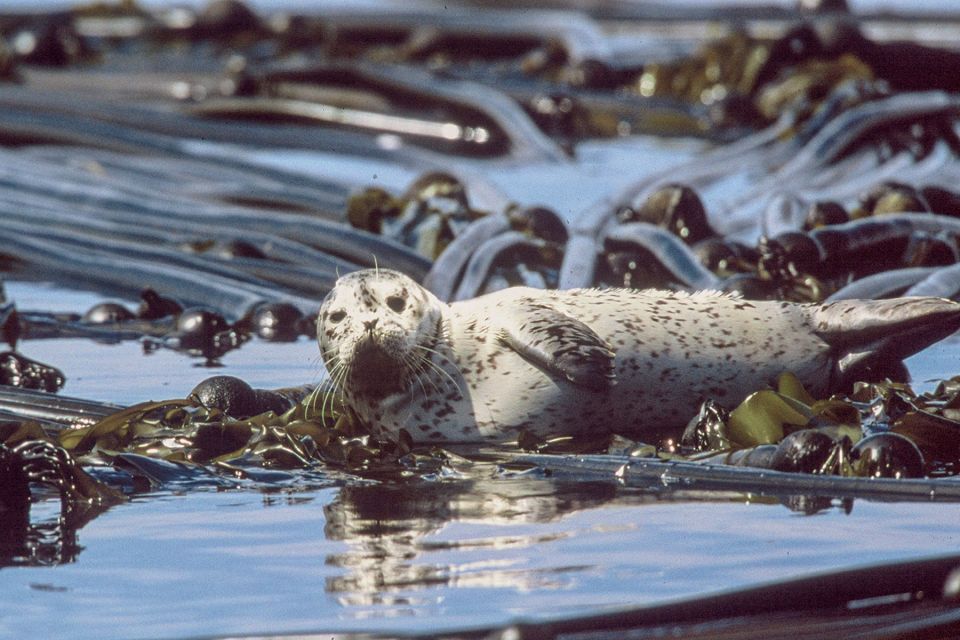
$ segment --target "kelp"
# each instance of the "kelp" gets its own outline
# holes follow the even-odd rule
[[[706,422],[701,416],[688,427],[684,443],[710,455],[698,458],[718,462],[717,452],[775,444],[779,447],[768,467],[775,469],[847,476],[882,477],[940,477],[954,474],[959,458],[960,421],[943,416],[943,409],[955,396],[948,390],[956,387],[956,379],[946,381],[934,392],[918,396],[904,383],[858,383],[852,395],[832,397],[814,401],[789,373],[780,377],[780,391],[762,390],[751,395],[728,415]]]
[[[890,562],[774,582],[670,602],[552,620],[521,621],[505,629],[475,637],[507,636],[524,639],[592,637],[606,639],[625,637],[720,638],[734,637],[749,640],[774,637],[842,637],[854,630],[857,636],[865,638],[914,637],[949,637],[955,629],[958,617],[956,607],[958,557],[954,554],[918,560]]]
[[[797,474],[801,485],[805,476],[817,488],[812,476],[943,479],[956,474],[960,460],[960,376],[943,381],[932,391],[918,395],[907,384],[890,382],[858,383],[851,394],[814,400],[791,373],[781,375],[777,389],[760,389],[730,411],[714,400],[706,401],[680,438],[641,444],[604,432],[591,437],[561,437],[539,441],[526,432],[520,433],[514,449],[548,456],[592,455],[606,452],[606,467],[623,458],[637,462],[683,464],[681,476],[695,465],[713,469],[754,467]],[[70,455],[91,463],[111,464],[133,455],[161,460],[223,477],[246,478],[258,470],[305,471],[328,469],[362,476],[399,477],[436,472],[456,456],[439,448],[414,448],[409,434],[401,432],[394,440],[377,434],[372,425],[362,424],[328,386],[258,391],[237,378],[217,376],[201,383],[187,398],[146,402],[111,412],[107,406],[90,407],[64,398],[61,416],[55,407],[35,414],[47,425],[59,418],[62,424],[54,430],[25,419],[7,422],[3,434],[8,443],[44,438]],[[756,481],[759,490],[767,486],[762,475],[735,476],[745,485]],[[509,443],[497,453],[504,461],[517,456]],[[11,411],[37,402],[31,395],[10,406]]]
[[[242,346],[255,336],[269,342],[294,342],[301,336],[315,338],[316,313],[304,313],[293,304],[282,302],[261,302],[253,304],[239,319],[231,323],[221,314],[206,306],[185,307],[179,301],[159,294],[149,287],[140,291],[141,303],[135,310],[116,302],[96,303],[84,313],[17,312],[13,304],[8,305],[9,312],[5,324],[1,325],[14,347],[18,341],[61,338],[86,338],[103,343],[115,343],[127,340],[140,341],[146,354],[162,348],[204,359],[205,366],[219,366],[219,359],[227,353]],[[16,351],[0,352],[0,385],[56,391],[64,385],[64,375],[54,367],[31,360]]]
[[[712,399],[705,402],[680,439],[651,444],[635,443],[607,432],[588,437],[560,437],[540,441],[521,431],[515,449],[544,454],[559,454],[608,452],[613,457],[622,456],[738,466],[758,466],[779,471],[826,475],[899,478],[916,477],[942,478],[956,474],[960,453],[960,377],[945,381],[933,392],[917,395],[905,383],[859,383],[852,394],[814,400],[790,373],[781,375],[778,390],[760,389],[729,412]],[[92,425],[60,431],[57,442],[75,455],[94,455],[110,459],[123,452],[226,470],[253,464],[270,469],[310,469],[321,465],[355,473],[393,469],[403,476],[422,464],[435,465],[447,455],[436,449],[414,449],[410,435],[402,431],[394,440],[380,435],[369,425],[364,424],[325,386],[289,390],[277,400],[234,379],[220,375],[203,383],[186,399],[141,403],[108,416]],[[208,383],[219,389],[216,393],[206,391]],[[510,457],[509,443],[502,451]],[[271,402],[273,410],[261,409]]]
[[[917,395],[907,384],[892,382],[857,383],[852,393],[816,400],[802,387],[794,375],[787,372],[779,377],[778,389],[759,389],[730,411],[713,399],[706,400],[679,439],[667,438],[657,443],[637,443],[618,437],[536,439],[522,432],[517,444],[524,451],[545,455],[541,458],[519,457],[553,471],[576,475],[580,469],[585,480],[604,474],[622,479],[627,465],[645,465],[653,478],[657,469],[684,478],[734,482],[743,491],[753,483],[758,491],[774,490],[784,482],[791,488],[802,486],[806,477],[811,491],[832,484],[815,481],[813,476],[879,479],[926,478],[927,483],[903,488],[920,496],[924,486],[937,493],[940,487],[953,487],[928,482],[955,476],[960,461],[960,376],[942,381],[934,391]],[[839,483],[838,489],[862,491],[868,485]],[[895,485],[876,485],[879,490],[897,492]],[[746,470],[750,468],[778,472],[773,476]],[[783,481],[783,473],[796,474],[798,481]],[[578,459],[568,458],[571,454],[585,456]],[[564,461],[554,456],[568,456]]]
[[[121,453],[136,454],[184,464],[202,466],[231,475],[243,475],[241,469],[252,467],[283,470],[308,470],[321,465],[351,472],[361,472],[384,466],[393,467],[399,472],[417,462],[416,456],[410,456],[412,447],[409,435],[394,442],[373,437],[368,429],[359,424],[352,413],[319,388],[307,393],[306,389],[289,390],[290,395],[299,396],[299,401],[280,413],[270,410],[240,420],[223,411],[224,400],[204,403],[203,394],[193,393],[188,398],[140,403],[113,414],[90,426],[62,431],[59,435],[59,444],[76,456],[93,456],[110,461]],[[235,407],[231,413],[243,413],[242,409]]]

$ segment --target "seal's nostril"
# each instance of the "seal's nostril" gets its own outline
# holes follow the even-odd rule
[[[363,324],[366,330],[371,331],[376,327],[379,318],[374,318],[368,321],[363,321]]]

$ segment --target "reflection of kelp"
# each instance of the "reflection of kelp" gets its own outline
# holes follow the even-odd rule
[[[431,541],[424,539],[452,522],[503,524],[541,523],[556,520],[571,512],[597,507],[613,499],[618,491],[612,483],[558,483],[529,476],[524,478],[492,478],[472,480],[414,481],[389,485],[345,486],[334,500],[324,508],[327,521],[325,532],[327,539],[347,542],[349,550],[328,557],[328,563],[346,569],[346,575],[328,579],[326,590],[353,604],[374,604],[389,599],[391,593],[420,589],[433,585],[524,587],[543,584],[549,577],[509,567],[472,568],[416,562],[423,552],[466,546],[501,548],[505,546],[527,547],[545,541],[544,536],[503,536],[453,542]]]
[[[109,508],[110,504],[97,501],[92,502],[72,501],[68,499],[58,512],[55,520],[35,521],[31,518],[29,509],[0,510],[0,568],[14,566],[51,566],[75,562],[83,548],[78,542],[78,531]],[[47,506],[50,498],[33,504]]]
[[[77,530],[82,527],[75,523],[61,522],[32,524],[27,513],[4,513],[0,521],[0,567],[23,566],[52,566],[74,562],[82,549],[77,542]]]
[[[77,531],[95,517],[123,498],[119,493],[93,479],[85,473],[66,451],[42,439],[26,437],[30,428],[21,428],[5,434],[6,443],[0,444],[0,567],[22,565],[53,565],[73,561],[81,548],[77,542]],[[39,500],[43,490],[56,492],[60,505],[56,520],[50,522],[33,523],[30,518],[31,504]],[[38,425],[32,430],[39,431]]]

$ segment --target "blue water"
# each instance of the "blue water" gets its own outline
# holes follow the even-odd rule
[[[174,638],[230,634],[359,631],[423,632],[560,616],[660,602],[823,571],[880,562],[960,552],[960,504],[854,502],[850,512],[837,503],[812,516],[795,513],[775,499],[744,495],[690,492],[669,498],[615,485],[562,483],[533,476],[501,477],[492,469],[481,469],[471,478],[367,486],[312,478],[267,493],[255,488],[169,490],[140,495],[103,513],[79,530],[76,561],[54,567],[0,568],[0,638]],[[25,342],[21,348],[27,356],[62,367],[68,380],[63,394],[124,404],[184,396],[206,376],[225,373],[268,388],[319,382],[324,374],[315,345],[305,339],[288,345],[253,342],[223,357],[223,368],[210,370],[183,356],[163,350],[146,356],[135,341],[112,346],[74,339]],[[678,141],[666,146],[645,137],[579,146],[577,162],[562,167],[506,166],[489,168],[486,175],[504,194],[526,205],[546,203],[571,220],[599,198],[652,171],[695,155],[702,143]],[[259,158],[282,167],[402,190],[413,173],[389,164],[355,163],[305,153]],[[82,312],[103,298],[89,293],[15,282],[6,284],[7,295],[23,310]],[[933,346],[907,363],[920,388],[932,386],[928,380],[960,374],[960,339]],[[34,508],[35,521],[55,519],[57,505],[49,501]],[[4,7],[36,5],[26,0],[7,0]],[[272,7],[282,3],[263,0],[255,6]]]
[[[485,467],[468,479],[362,486],[314,479],[268,493],[254,489],[166,491],[143,495],[103,513],[79,531],[80,552],[74,563],[53,567],[0,569],[0,638],[170,638],[202,635],[310,631],[431,631],[562,616],[651,603],[845,567],[960,552],[960,504],[854,502],[850,514],[837,502],[816,515],[795,514],[776,499],[737,494],[690,492],[669,499],[610,484],[560,483],[533,476],[505,477]],[[65,394],[123,403],[184,396],[198,381],[213,373],[230,373],[267,388],[318,381],[324,375],[313,344],[305,339],[289,345],[253,342],[226,356],[222,370],[200,369],[192,359],[162,351],[145,357],[136,342],[105,346],[84,340],[28,341],[21,346],[27,355],[63,366],[68,378]],[[81,312],[100,298],[92,294],[10,282],[6,291],[23,309],[42,308]],[[918,380],[956,373],[960,341],[940,344],[909,360],[910,369]],[[57,517],[54,502],[33,509],[35,522]]]
[[[539,618],[656,602],[841,567],[960,551],[960,505],[855,503],[849,516],[837,507],[815,516],[799,516],[776,504],[751,503],[735,495],[726,502],[664,502],[627,490],[570,507],[568,489],[540,480],[498,480],[481,487],[424,486],[403,504],[375,504],[377,489],[325,489],[266,495],[246,491],[147,496],[108,511],[81,531],[82,552],[77,563],[54,568],[6,569],[0,572],[0,633],[6,637],[145,638],[222,634],[344,630],[431,631],[439,628],[502,624],[517,618]]]

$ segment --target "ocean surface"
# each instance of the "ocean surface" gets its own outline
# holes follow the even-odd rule
[[[960,552],[960,504],[833,500],[814,512],[795,511],[790,501],[748,493],[652,492],[605,483],[560,482],[534,474],[511,474],[492,466],[465,477],[415,479],[399,484],[364,483],[323,472],[279,486],[175,487],[140,494],[96,517],[77,532],[78,552],[67,562],[46,566],[0,568],[0,638],[180,638],[248,634],[355,631],[426,632],[545,619],[657,603],[837,569]],[[274,388],[321,382],[325,375],[315,344],[304,338],[288,345],[254,341],[226,355],[215,370],[168,350],[145,354],[139,342],[104,344],[82,339],[37,340],[21,345],[25,354],[63,369],[68,380],[62,394],[123,404],[183,397],[201,380],[215,374],[235,375],[257,387]],[[705,148],[703,142],[636,137],[579,146],[576,160],[568,165],[491,167],[486,175],[504,192],[525,204],[547,204],[572,221],[594,201],[655,170],[683,163]],[[309,153],[248,152],[249,156],[272,166],[403,189],[415,175],[390,164]],[[7,295],[21,310],[84,312],[104,296],[43,283],[5,282]],[[907,361],[918,389],[932,388],[936,379],[960,374],[960,340],[954,337]],[[31,517],[39,524],[56,522],[57,504],[50,499],[36,506]],[[903,3],[853,0],[854,9],[895,8]],[[741,185],[727,181],[706,197],[722,200]],[[4,0],[3,9],[39,6],[27,0]],[[292,3],[260,0],[250,4],[267,10]],[[911,8],[943,9],[943,1],[910,4]],[[373,8],[400,4],[381,1],[359,3]]]

